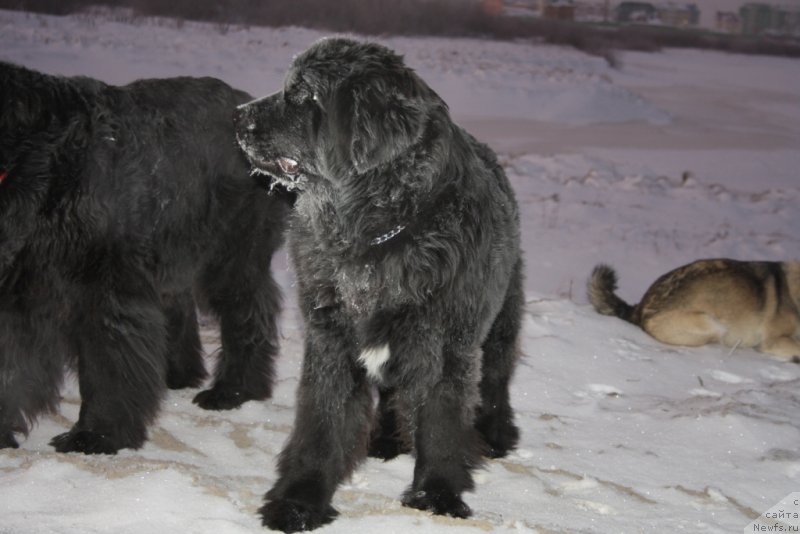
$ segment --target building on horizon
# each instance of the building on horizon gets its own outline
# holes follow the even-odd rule
[[[739,8],[739,16],[741,23],[741,34],[754,36],[761,35],[790,36],[800,37],[800,9],[773,5],[764,3],[748,3]]]
[[[716,20],[714,29],[719,32],[733,34],[739,34],[742,30],[742,26],[741,19],[738,13],[722,11],[716,11]]]
[[[740,5],[734,2],[725,10],[719,9],[705,13],[705,19],[701,20],[701,10],[697,3],[668,0],[654,1],[638,0],[480,0],[485,11],[490,15],[533,17],[565,21],[658,25],[679,28],[702,28],[732,34],[800,37],[800,3],[794,5],[765,2],[749,2],[743,0]]]

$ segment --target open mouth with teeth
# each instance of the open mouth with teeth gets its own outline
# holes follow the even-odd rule
[[[237,131],[237,140],[252,166],[251,175],[266,175],[270,180],[270,188],[280,185],[291,191],[301,189],[306,181],[306,177],[297,160],[286,156],[264,156],[256,149],[249,136],[240,136]]]
[[[290,176],[294,176],[298,174],[299,170],[298,162],[290,158],[281,157],[276,160],[278,165],[284,173]]]
[[[299,163],[294,159],[286,157],[278,157],[274,159],[250,159],[253,166],[253,173],[268,175],[277,183],[291,190],[301,189],[306,177],[301,172]]]

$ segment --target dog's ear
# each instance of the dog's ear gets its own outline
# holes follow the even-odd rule
[[[345,82],[336,90],[331,117],[334,123],[335,144],[339,157],[348,161],[357,172],[362,173],[390,161],[403,153],[420,138],[424,130],[428,107],[425,100],[403,89],[401,84],[380,83],[373,80],[369,83]]]

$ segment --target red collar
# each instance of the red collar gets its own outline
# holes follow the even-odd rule
[[[8,171],[6,170],[1,170],[0,173],[0,183],[1,185],[8,176]]]

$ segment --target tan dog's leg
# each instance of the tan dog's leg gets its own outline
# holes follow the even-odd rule
[[[711,316],[703,312],[681,311],[660,312],[644,320],[642,326],[645,331],[661,342],[674,345],[699,346],[720,341],[725,331],[724,327]]]
[[[782,337],[770,338],[763,341],[759,347],[760,351],[776,356],[780,359],[797,363],[800,363],[800,342],[792,336],[780,336]]]

